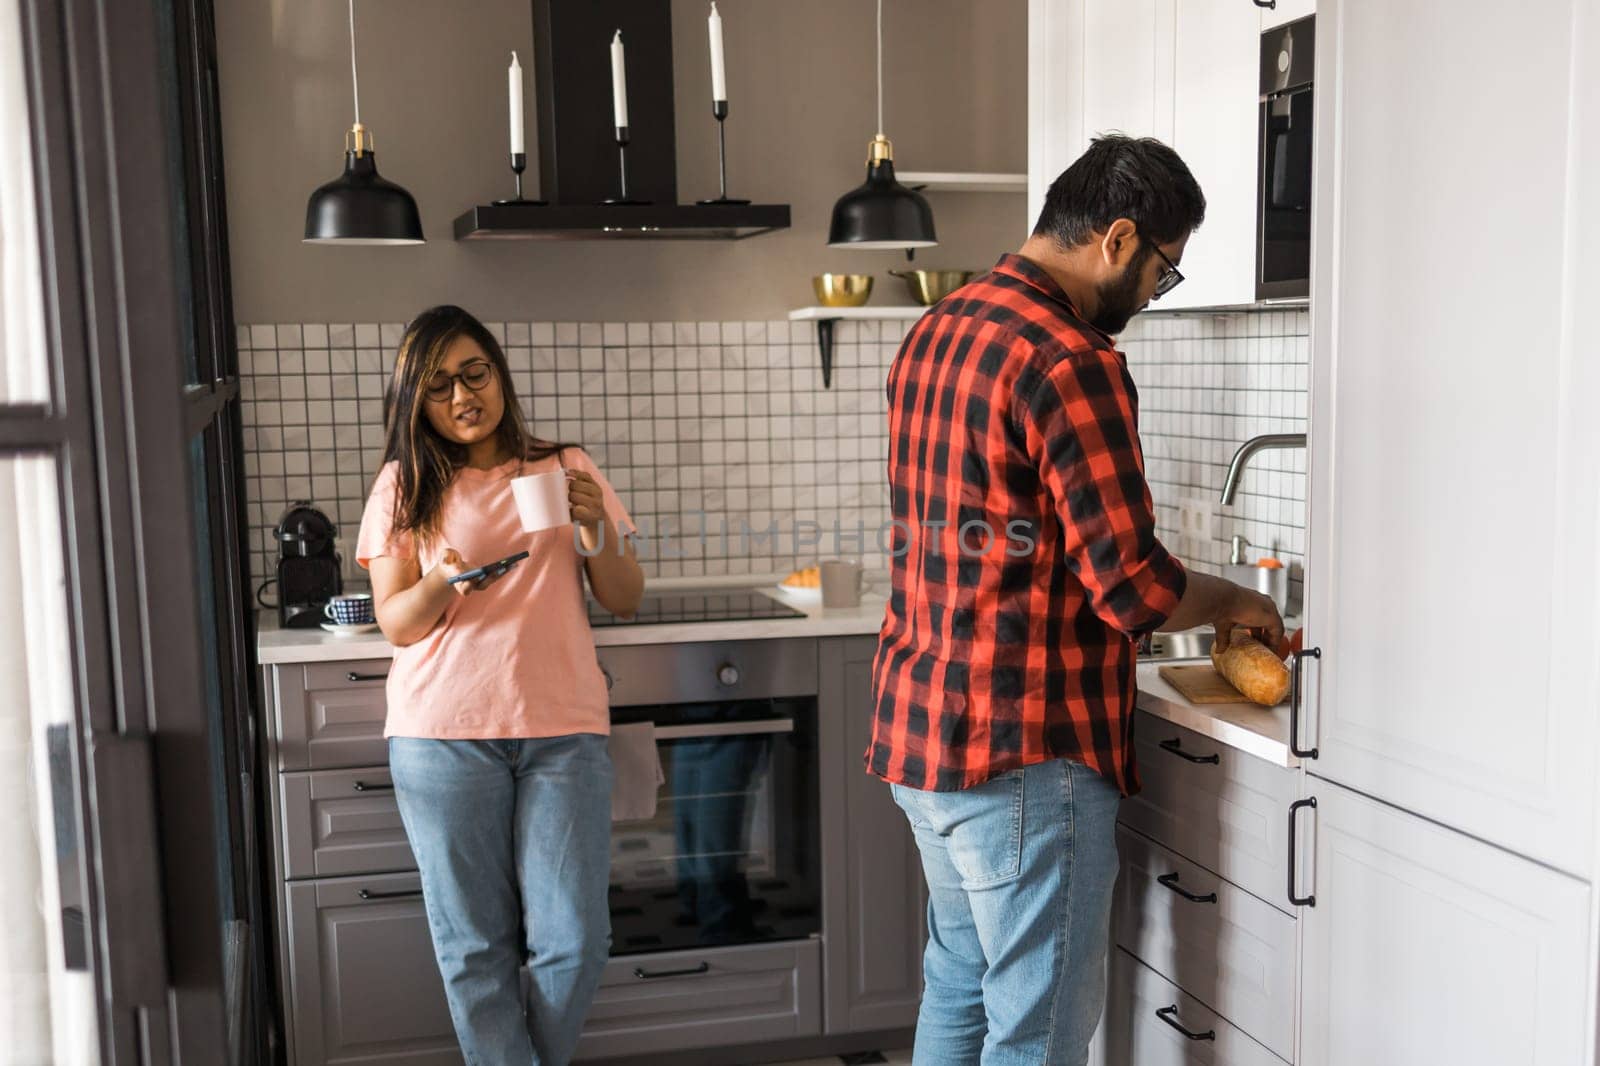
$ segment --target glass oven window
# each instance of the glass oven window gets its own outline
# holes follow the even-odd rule
[[[614,724],[651,720],[657,726],[657,746],[665,776],[654,818],[613,825],[610,894],[614,955],[804,938],[820,932],[820,879],[815,698],[730,701],[612,708]]]

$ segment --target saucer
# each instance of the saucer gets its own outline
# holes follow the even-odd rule
[[[379,627],[377,623],[369,623],[344,625],[333,623],[321,623],[321,629],[338,636],[350,636],[378,631]]]

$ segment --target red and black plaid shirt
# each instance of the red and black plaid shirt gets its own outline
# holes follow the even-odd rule
[[[869,771],[904,786],[940,791],[968,788],[1005,771],[1058,758],[1076,759],[1128,793],[1138,790],[1130,739],[1138,636],[1158,627],[1175,609],[1186,587],[1187,573],[1158,540],[1137,430],[1137,396],[1124,359],[1109,338],[1083,321],[1059,286],[1038,265],[1008,254],[992,270],[942,301],[912,328],[888,373],[889,471],[894,524],[893,586],[873,668],[876,720],[866,760]]]

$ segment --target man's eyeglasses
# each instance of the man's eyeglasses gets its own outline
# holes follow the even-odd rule
[[[1184,276],[1170,259],[1155,242],[1146,238],[1141,236],[1163,262],[1165,268],[1158,278],[1152,299],[1157,299],[1169,292],[1184,280]]]
[[[472,392],[477,392],[486,387],[494,376],[494,368],[490,363],[480,360],[468,364],[455,374],[436,373],[423,390],[427,399],[437,402],[449,399],[454,391],[455,382],[459,380],[463,384]]]

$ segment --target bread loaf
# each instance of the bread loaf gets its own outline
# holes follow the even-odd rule
[[[1211,654],[1214,668],[1249,700],[1265,706],[1275,706],[1287,696],[1290,683],[1290,674],[1286,665],[1267,647],[1242,631],[1236,631],[1226,651],[1220,653],[1213,647]]]

